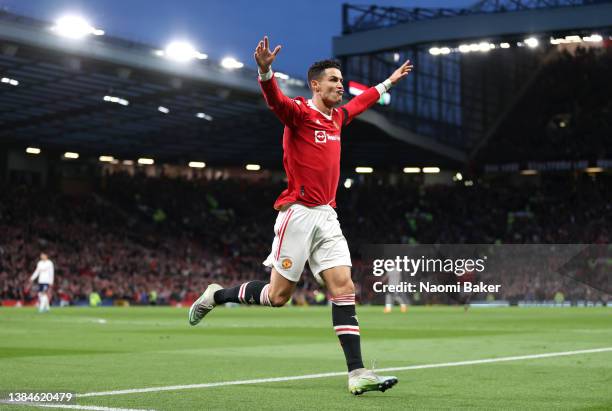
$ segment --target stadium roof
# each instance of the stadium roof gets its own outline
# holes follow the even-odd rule
[[[216,61],[204,60],[183,64],[162,58],[154,47],[107,36],[93,36],[80,40],[60,38],[50,30],[50,23],[0,11],[0,77],[16,80],[19,85],[0,84],[0,139],[9,145],[24,146],[35,145],[47,148],[76,151],[94,156],[105,154],[119,158],[152,157],[159,161],[203,160],[212,165],[241,164],[245,162],[257,162],[267,166],[280,167],[282,157],[281,140],[282,128],[278,121],[266,108],[257,83],[255,70],[245,68],[234,70],[225,69]],[[346,129],[343,147],[343,165],[438,165],[457,164],[465,159],[465,154],[393,125],[378,113],[370,113]],[[310,95],[309,90],[292,80],[279,80],[287,95]]]
[[[430,9],[424,8],[410,9],[389,7],[345,5],[343,35],[333,38],[333,52],[337,56],[357,55],[395,49],[415,44],[428,44],[451,41],[458,42],[473,39],[493,38],[527,34],[563,32],[578,29],[598,29],[612,27],[612,3],[608,0],[487,0],[478,2],[475,6],[469,9]]]

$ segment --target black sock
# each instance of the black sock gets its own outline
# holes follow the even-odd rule
[[[364,368],[361,355],[359,327],[355,307],[355,298],[354,294],[349,294],[338,296],[331,299],[332,305],[332,319],[335,332],[339,339],[344,352],[349,372],[355,369]]]
[[[214,299],[216,304],[223,304],[228,302],[232,302],[242,304],[271,305],[269,299],[269,283],[262,281],[250,281],[234,287],[222,289],[215,292]]]

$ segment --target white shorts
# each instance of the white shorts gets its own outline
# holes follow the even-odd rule
[[[293,282],[299,281],[307,260],[312,272],[319,283],[323,283],[320,274],[324,270],[338,266],[351,266],[351,259],[347,242],[342,233],[336,212],[331,206],[325,205],[313,207],[307,207],[300,204],[293,204],[288,209],[279,212],[274,228],[275,236],[272,246],[272,251],[263,264],[268,267],[273,267],[285,278]]]

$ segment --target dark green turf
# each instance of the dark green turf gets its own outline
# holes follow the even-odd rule
[[[197,328],[187,324],[187,309],[165,308],[57,308],[47,314],[39,314],[29,308],[0,308],[0,390],[68,390],[80,393],[135,388],[204,383],[343,371],[345,367],[341,350],[331,327],[330,309],[326,307],[282,308],[239,307],[215,309]],[[281,410],[316,409],[416,409],[612,409],[612,352],[394,372],[401,382],[387,393],[367,393],[359,397],[348,395],[346,377],[340,377],[147,393],[80,398],[77,404],[127,408],[174,409]],[[461,307],[418,307],[403,315],[398,311],[385,315],[380,307],[358,307],[366,365],[376,358],[377,368],[394,367],[608,347],[612,347],[612,308],[474,308],[465,313]],[[24,410],[31,408],[22,406],[9,408]]]

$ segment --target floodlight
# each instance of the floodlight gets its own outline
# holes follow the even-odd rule
[[[539,43],[538,39],[534,37],[532,37],[525,39],[524,42],[528,47],[533,48],[537,47],[539,44]]]
[[[238,69],[243,67],[244,63],[241,62],[232,57],[224,57],[221,62],[221,66],[227,69]]]
[[[356,167],[355,170],[358,173],[366,174],[367,173],[373,173],[373,171],[374,171],[372,167]]]
[[[80,16],[72,15],[67,15],[59,18],[51,29],[56,33],[61,36],[73,39],[80,39],[92,34],[95,35],[104,35],[104,31],[93,27],[87,20]]]
[[[403,170],[404,173],[419,173],[421,172],[421,168],[419,167],[404,167]]]
[[[171,43],[164,49],[163,56],[168,58],[180,62],[187,62],[197,57],[201,54],[195,49],[193,45],[187,42],[181,41],[176,41]]]

